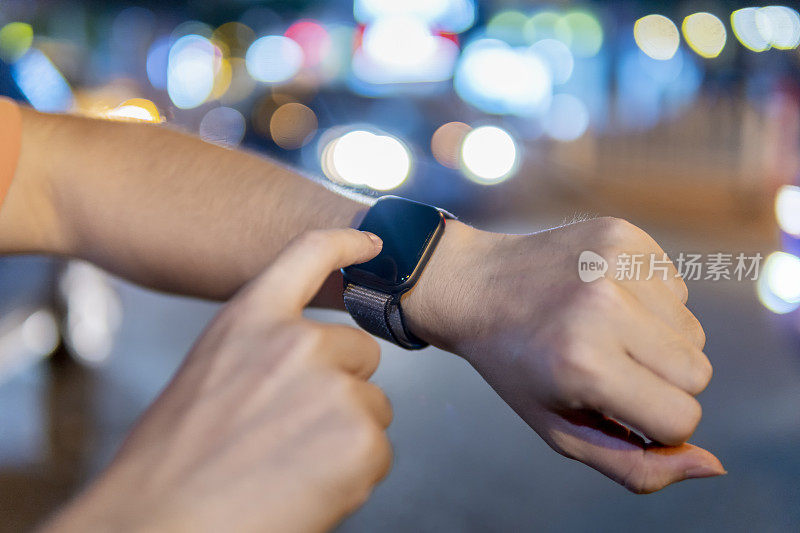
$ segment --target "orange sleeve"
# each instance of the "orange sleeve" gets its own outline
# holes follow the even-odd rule
[[[9,189],[14,176],[21,147],[22,120],[20,111],[14,102],[8,99],[0,97],[0,208]]]

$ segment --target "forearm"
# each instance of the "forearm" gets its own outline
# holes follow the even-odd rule
[[[14,186],[2,218],[18,221],[26,219],[19,211],[36,203],[36,216],[17,224],[16,238],[0,233],[0,244],[5,252],[40,252],[61,254],[85,259],[133,281],[157,289],[217,299],[226,298],[262,269],[296,235],[310,229],[348,226],[364,204],[334,192],[275,163],[242,151],[229,150],[165,128],[140,124],[106,122],[67,116],[42,115],[25,109],[23,119],[23,147]],[[340,299],[323,293],[317,304],[338,307]]]

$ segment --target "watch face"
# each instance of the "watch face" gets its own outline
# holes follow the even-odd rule
[[[400,292],[411,287],[417,280],[432,248],[441,234],[444,218],[437,208],[395,197],[386,197],[381,199],[369,210],[358,229],[376,234],[383,240],[383,248],[379,255],[366,263],[351,266],[342,270],[347,281],[386,292]]]

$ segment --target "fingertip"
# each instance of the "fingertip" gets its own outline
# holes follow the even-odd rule
[[[382,249],[383,243],[382,239],[372,232],[366,231],[361,232],[363,233],[369,237],[372,242],[373,246],[378,250]]]

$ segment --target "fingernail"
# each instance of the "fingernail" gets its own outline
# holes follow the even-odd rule
[[[685,470],[685,479],[691,479],[704,478],[724,475],[728,473],[725,469],[720,466],[702,465]]]
[[[362,232],[365,233],[372,241],[376,247],[382,247],[383,242],[382,239],[373,233],[366,231]]]

